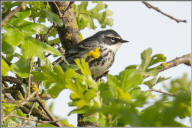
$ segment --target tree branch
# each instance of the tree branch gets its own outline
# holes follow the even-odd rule
[[[31,96],[29,97],[25,100],[23,96],[21,94],[16,85],[12,85],[14,86],[10,87],[10,91],[9,92],[14,99],[17,100],[22,101],[23,99],[23,102],[19,104],[20,105],[16,108],[15,109],[14,111],[18,109],[18,108],[22,110],[23,113],[28,114],[31,110],[31,109],[33,106],[28,103],[27,101],[33,100],[36,97],[31,97]],[[56,120],[51,120],[48,115],[45,115],[42,111],[42,110],[35,108],[34,107],[32,111],[31,114],[32,115],[36,117],[38,117],[39,120],[46,121],[50,121],[50,123],[56,126],[61,127],[62,127],[62,125],[57,123],[57,122],[54,121]],[[2,120],[4,120],[9,117],[12,114],[9,114],[9,116],[5,116],[7,117]],[[30,95],[36,94],[36,92],[34,92]],[[13,113],[12,111],[11,113]]]
[[[69,50],[79,43],[81,41],[80,36],[78,29],[78,24],[77,26],[76,18],[73,11],[73,8],[71,8],[72,2],[66,1],[68,2],[49,2],[49,4],[51,8],[52,11],[59,15],[62,20],[64,25],[61,27],[57,27],[57,30],[59,34],[59,36],[62,46],[66,51]],[[94,127],[96,125],[87,125],[91,123],[92,122],[83,121],[82,122],[80,117],[84,118],[82,114],[79,115],[78,115],[78,126],[92,126]],[[56,64],[61,63],[63,61],[61,58],[56,60]]]
[[[11,83],[22,84],[23,83],[23,79],[17,78],[10,76],[2,76],[3,80],[3,81],[7,81]]]
[[[38,102],[41,107],[52,121],[56,123],[59,127],[60,127],[64,126],[58,121],[56,119],[49,111],[45,106],[43,102],[42,103],[41,99],[38,99]]]
[[[71,8],[72,3],[69,1],[65,1],[67,2],[49,2],[50,7],[53,12],[59,15],[62,20],[64,25],[60,27],[57,27],[57,29],[62,46],[65,50],[69,50],[81,41],[78,29],[78,24],[77,26],[76,18],[73,11],[73,8]]]
[[[12,115],[14,111],[25,105],[27,102],[28,101],[24,101],[20,103],[17,108],[13,109],[6,117],[2,118],[2,121],[6,120],[6,119]],[[34,97],[35,93],[31,94],[27,99],[28,100],[33,97]]]
[[[157,92],[167,95],[172,96],[176,96],[174,94],[162,91],[163,90],[159,90],[152,88],[151,91]]]
[[[45,40],[48,36],[54,29],[57,25],[55,24],[53,24],[49,29],[46,34],[43,35],[41,40],[44,42],[45,42]]]
[[[147,2],[146,1],[142,1],[143,4],[150,9],[152,8],[153,9],[165,16],[166,16],[175,21],[178,23],[182,22],[186,23],[188,21],[184,20],[178,19],[166,13],[165,13],[159,9],[160,8],[155,7]]]
[[[39,123],[56,123],[54,122],[59,121],[61,120],[51,121],[42,121],[29,118],[19,116],[15,115],[11,115],[11,117],[14,117],[26,120],[33,121]]]
[[[14,14],[21,10],[23,7],[24,9],[25,3],[26,2],[21,2],[21,4],[16,8],[9,13],[2,21],[2,27],[13,15],[14,17]]]
[[[162,63],[161,66],[162,66],[162,70],[160,72],[168,69],[176,66],[180,64],[185,64],[189,66],[191,66],[191,54],[190,53],[185,55],[184,55],[180,57],[178,57],[170,61]]]
[[[35,105],[35,101],[32,105],[32,106],[29,112],[26,116],[28,119],[29,117],[30,116]],[[22,123],[21,127],[24,127],[27,123],[29,121],[25,119]]]

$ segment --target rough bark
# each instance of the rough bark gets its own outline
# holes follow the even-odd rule
[[[78,29],[78,27],[72,6],[72,3],[69,1],[65,2],[49,2],[49,6],[50,5],[52,11],[59,15],[63,22],[63,26],[59,27],[57,27],[57,29],[62,46],[65,50],[69,50],[81,41]]]
[[[57,27],[57,29],[62,46],[65,50],[70,50],[72,48],[81,41],[79,32],[78,27],[72,6],[72,2],[66,1],[68,2],[49,2],[49,4],[51,8],[52,11],[59,15],[63,22],[63,26],[59,27]],[[89,122],[85,122],[83,121],[84,115],[82,114],[78,114],[78,125],[79,127],[92,126],[96,126],[93,123]]]

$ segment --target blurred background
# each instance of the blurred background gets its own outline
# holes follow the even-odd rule
[[[179,19],[183,19],[187,20],[187,23],[178,23],[152,9],[147,8],[143,3],[139,2],[120,2],[112,1],[110,2],[103,2],[108,5],[108,9],[113,12],[112,18],[114,22],[112,27],[107,27],[107,29],[113,29],[121,35],[123,39],[131,41],[127,44],[122,45],[116,55],[114,64],[112,66],[109,70],[109,74],[117,74],[123,70],[126,66],[134,64],[140,64],[141,60],[140,57],[140,53],[144,50],[148,48],[152,48],[153,54],[162,53],[167,57],[167,61],[171,60],[175,58],[191,52],[191,2],[180,2],[182,1],[174,2],[150,2],[150,3],[164,12],[174,17]],[[68,106],[70,91],[64,89],[56,99],[47,101],[48,107],[52,102],[56,102],[53,107],[53,112],[55,115],[66,119],[75,126],[77,125],[77,115],[75,114],[68,116],[66,115],[74,108]],[[160,73],[161,76],[169,77],[174,78],[181,77],[185,72],[191,79],[191,71],[190,67],[183,65],[178,66],[170,69]],[[97,27],[95,30],[90,30],[87,28],[82,30],[81,33],[84,39],[92,35],[101,30],[103,30],[95,20]],[[177,119],[187,125],[191,124],[189,119]],[[161,89],[161,83],[160,85],[156,85],[156,89]],[[89,7],[90,9],[94,7],[94,4],[90,4]],[[75,4],[79,4],[81,2],[75,2]],[[154,92],[157,96],[159,94]],[[165,82],[168,83],[169,79]]]

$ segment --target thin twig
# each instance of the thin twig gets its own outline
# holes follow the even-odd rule
[[[14,112],[15,111],[27,103],[29,103],[27,101],[33,97],[34,97],[35,93],[35,92],[32,94],[25,100],[19,104],[18,103],[18,107],[14,108],[6,117],[2,118],[2,121],[6,120],[7,118],[11,116]]]
[[[49,29],[46,34],[45,33],[42,37],[42,41],[46,41],[45,40],[48,36],[54,29],[57,25],[55,24],[53,24]]]
[[[189,53],[180,57],[178,57],[172,60],[165,63],[162,63],[161,65],[163,69],[160,71],[163,71],[170,68],[177,66],[180,64],[185,64],[189,66],[191,66],[191,54]]]
[[[159,90],[152,88],[151,91],[158,92],[166,95],[175,96],[175,94],[170,93],[162,91],[163,90]]]
[[[2,21],[2,27],[13,15],[14,17],[14,14],[21,10],[23,7],[24,5],[25,7],[25,2],[21,2],[21,4],[16,8],[9,13]]]
[[[61,54],[65,54],[65,51],[63,47],[60,47],[57,43],[56,45],[58,46],[58,50],[59,50]]]
[[[185,64],[189,66],[191,66],[191,54],[189,53],[180,57],[178,57],[170,61],[161,63],[159,66],[156,66],[161,68],[162,69],[158,72],[161,72],[170,68],[177,66],[181,64]],[[144,78],[146,78],[150,76],[151,75],[148,75],[144,76]]]
[[[49,121],[42,121],[29,118],[19,116],[15,115],[11,115],[11,117],[14,117],[26,120],[28,120],[40,123],[53,123],[61,120]]]
[[[14,108],[8,115],[3,118],[2,119],[1,121],[3,122],[5,120],[11,116],[12,116],[13,113],[18,109],[20,108],[18,107],[16,108]]]
[[[56,2],[53,2],[55,5],[59,14],[59,16],[60,18],[63,18],[66,11],[68,11],[72,7],[72,5],[74,2],[69,2],[68,6],[65,9],[60,9],[57,4]],[[61,11],[63,12],[61,13]],[[63,11],[62,10],[63,10]],[[62,15],[63,14],[63,15]]]
[[[10,66],[11,64],[3,55],[2,57],[6,63]]]
[[[26,102],[31,99],[35,96],[36,92],[34,92],[28,97],[27,97],[26,101],[24,100],[25,101],[19,104],[20,107],[29,102]]]
[[[34,108],[31,114],[32,115],[36,117],[38,117],[39,120],[48,121],[50,121],[49,117],[40,110],[42,109]],[[11,88],[12,91],[10,92],[12,97],[17,100],[22,100],[24,99],[22,95],[20,95],[20,92],[17,87],[16,89],[15,86],[12,86],[12,90]],[[21,109],[23,113],[27,114],[29,113],[32,106],[32,104],[31,106],[28,102],[23,101],[26,103],[23,105],[24,104],[19,104],[19,105],[17,108]],[[50,123],[54,125],[56,126],[59,126],[57,123],[53,122]],[[2,121],[10,116],[5,116],[7,117],[3,119],[2,117]],[[33,93],[36,94],[36,92]],[[25,100],[27,101],[29,99]],[[21,108],[20,106],[21,105]]]
[[[32,74],[31,74],[33,66],[33,58],[31,58],[30,61],[30,71],[28,81],[28,98],[30,96],[31,88],[31,84]]]
[[[41,100],[40,98],[38,101],[38,102],[41,107],[45,112],[51,120],[52,120],[60,127],[64,126],[60,123],[60,122],[55,119],[55,118],[44,105],[44,104]]]
[[[56,2],[53,2],[55,5],[58,11],[60,19],[61,18],[63,17],[62,13],[61,13],[59,8]]]
[[[32,19],[35,24],[36,22],[34,16]],[[29,6],[31,10],[32,8],[31,4],[30,3]]]
[[[32,105],[30,112],[26,115],[29,117],[30,116],[35,105],[35,101]]]
[[[160,8],[155,7],[147,2],[146,1],[142,1],[143,5],[144,3],[145,5],[146,6],[150,9],[151,8],[155,10],[163,15],[168,17],[173,20],[177,22],[177,23],[182,22],[186,23],[188,21],[184,20],[178,19],[166,13],[165,13],[159,9]]]
[[[65,61],[61,58],[63,57],[61,57],[59,58],[53,62],[53,64],[54,66],[62,63],[63,62]]]
[[[6,103],[19,104],[23,102],[33,102],[38,101],[38,98],[32,98],[28,100],[24,99],[25,100],[10,100],[2,101],[2,103]]]
[[[29,112],[26,116],[28,119],[29,117],[30,116],[35,105],[35,103],[33,103],[31,108]],[[23,127],[27,124],[28,120],[24,120],[22,125],[20,126]]]

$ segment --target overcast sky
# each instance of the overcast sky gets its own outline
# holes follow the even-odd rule
[[[108,7],[113,13],[112,17],[114,21],[114,25],[111,27],[106,27],[116,31],[126,40],[131,42],[128,44],[124,44],[119,50],[116,55],[114,63],[110,69],[110,74],[117,74],[121,71],[127,66],[133,64],[140,64],[141,60],[140,57],[140,53],[144,50],[150,47],[153,51],[153,54],[162,53],[166,56],[168,61],[177,57],[179,57],[187,53],[191,52],[191,2],[149,2],[153,5],[158,7],[163,11],[177,18],[182,19],[186,19],[188,23],[177,23],[169,18],[151,9],[148,9],[145,5],[140,2],[120,2],[112,1],[107,3]],[[72,124],[76,127],[77,121],[76,115],[72,115],[68,118],[67,115],[72,109],[67,106],[67,102],[69,102],[69,98],[67,98],[71,92],[64,90],[55,100],[54,110],[54,114],[59,116],[64,117]],[[180,65],[176,67],[165,71],[159,74],[166,77],[170,76],[173,78],[180,77],[183,73],[187,73],[191,79],[191,72],[190,68],[184,65]],[[88,37],[101,30],[103,30],[99,28],[95,30],[84,29],[82,32],[83,38]],[[184,123],[188,124],[190,120],[185,120]]]

